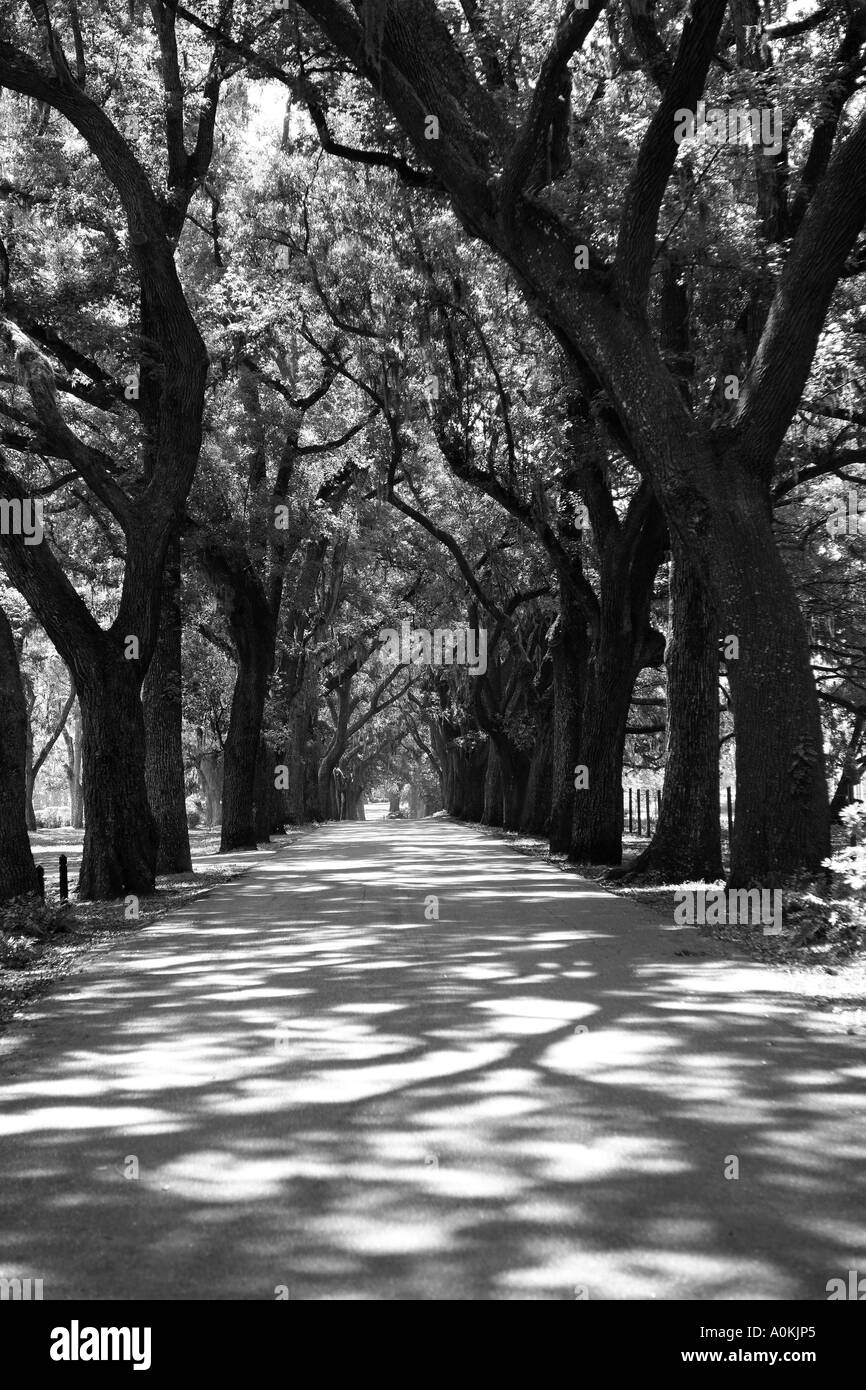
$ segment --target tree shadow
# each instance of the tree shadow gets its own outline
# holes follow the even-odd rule
[[[751,963],[677,957],[697,936],[464,826],[425,821],[335,824],[101,956],[38,1003],[1,1045],[5,1081],[0,1129],[1,1275],[43,1278],[47,1299],[269,1299],[284,1285],[292,1298],[575,1298],[742,1299],[825,1299],[826,1280],[866,1266],[863,1146],[866,1063],[863,1039],[827,1031],[827,1019],[775,986],[771,972]]]

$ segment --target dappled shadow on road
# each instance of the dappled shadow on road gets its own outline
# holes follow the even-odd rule
[[[863,1150],[866,1062],[863,1039],[828,1032],[755,965],[675,957],[695,933],[647,921],[639,909],[471,831],[442,822],[332,826],[110,954],[47,998],[5,1043],[0,1153],[0,1274],[43,1277],[46,1298],[272,1298],[285,1285],[293,1298],[573,1298],[586,1288],[591,1298],[824,1298],[826,1280],[866,1264]]]

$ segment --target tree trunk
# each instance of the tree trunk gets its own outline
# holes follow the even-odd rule
[[[334,793],[333,778],[334,764],[326,757],[321,759],[317,774],[317,802],[318,818],[323,821],[337,818],[336,801]]]
[[[545,834],[549,832],[552,785],[552,737],[548,716],[537,730],[536,739],[530,762],[525,798],[519,828],[523,832],[529,834]]]
[[[469,760],[463,748],[452,740],[447,742],[443,762],[443,797],[447,814],[460,818],[464,818],[467,795]]]
[[[445,807],[449,814],[461,819],[480,822],[484,807],[484,793],[489,752],[489,739],[480,739],[468,746],[452,737],[447,744],[444,763]]]
[[[553,665],[553,749],[551,811],[549,838],[550,853],[566,853],[570,848],[575,798],[574,771],[578,758],[581,707],[586,661],[586,624],[581,614],[562,592],[560,598],[560,614],[551,642],[551,653]]]
[[[213,827],[221,822],[222,774],[222,753],[214,750],[205,752],[200,751],[197,757],[196,770],[200,792],[205,804],[204,824]]]
[[[525,195],[534,149],[522,133],[499,181],[491,179],[493,157],[514,144],[513,130],[491,92],[470,71],[434,5],[425,2],[377,5],[379,52],[359,56],[357,34],[341,5],[304,2],[305,8],[343,55],[362,64],[405,132],[447,190],[457,219],[515,272],[532,307],[574,355],[584,386],[600,403],[599,417],[653,485],[666,518],[709,583],[724,633],[740,637],[739,671],[730,673],[737,741],[737,809],[730,886],[766,885],[804,867],[816,873],[829,850],[829,800],[824,779],[822,733],[806,635],[792,586],[773,541],[768,494],[774,459],[800,401],[836,287],[863,228],[866,190],[863,117],[837,147],[797,232],[749,370],[749,388],[730,421],[691,418],[677,381],[662,361],[646,309],[660,201],[673,153],[666,102],[679,89],[693,100],[703,91],[727,8],[721,0],[697,7],[681,50],[681,61],[642,146],[625,197],[615,268],[574,277],[574,231],[557,209]],[[761,163],[758,216],[765,229],[777,230],[779,170]],[[423,141],[423,116],[443,91],[437,140]]]
[[[632,651],[609,645],[599,651],[588,669],[581,719],[581,736],[576,763],[586,769],[586,786],[575,789],[569,858],[574,862],[620,864],[622,856],[623,810],[621,789],[624,748],[634,677]]]
[[[481,819],[482,824],[497,827],[502,826],[504,821],[504,806],[502,769],[498,751],[492,738],[489,743],[489,747],[484,785],[484,803]]]
[[[526,753],[504,736],[494,735],[501,770],[502,784],[503,827],[508,830],[518,830],[525,802],[530,768],[530,760]]]
[[[806,630],[794,587],[776,546],[767,509],[731,507],[723,524],[717,526],[713,560],[722,620],[722,637],[735,636],[739,643],[739,658],[727,662],[736,733],[736,813],[729,887],[774,887],[789,874],[805,868],[817,874],[830,851],[828,792],[825,777],[822,728]]]
[[[145,778],[149,803],[159,832],[157,874],[175,874],[191,871],[192,865],[185,803],[186,798],[182,740],[182,653],[181,558],[179,538],[175,534],[169,546],[163,578],[159,631],[154,654],[143,685],[142,695],[146,738]]]
[[[79,896],[88,899],[110,899],[126,894],[145,895],[154,891],[159,834],[148,803],[144,774],[145,736],[138,663],[125,661],[116,649],[79,664],[76,676],[82,720],[85,833],[78,887]]]
[[[400,810],[400,805],[402,789],[402,785],[394,789],[389,792],[389,815],[397,815]]]
[[[658,822],[650,845],[630,867],[629,874],[655,873],[672,882],[694,880],[711,882],[724,877],[721,850],[719,785],[718,626],[714,605],[698,574],[675,541],[670,583],[671,634],[666,651],[667,679],[667,720],[665,777]]]
[[[255,795],[255,820],[257,840],[261,843],[267,843],[271,834],[281,834],[285,827],[282,811],[282,792],[277,789],[275,783],[277,765],[284,765],[282,759],[267,740],[261,739],[257,763]]]
[[[255,644],[255,648],[240,657],[234,688],[229,727],[223,751],[223,787],[220,853],[257,848],[255,813],[255,792],[258,752],[270,667],[270,655]]]
[[[0,608],[0,901],[37,891],[36,867],[32,856],[25,816],[25,773],[28,718],[18,659],[11,627],[4,611]]]
[[[483,810],[484,788],[489,745],[489,739],[486,744],[479,742],[462,752],[461,772],[462,784],[462,817],[470,821],[479,821]]]
[[[305,765],[307,749],[308,710],[305,693],[300,693],[294,699],[289,709],[287,721],[288,742],[283,754],[288,773],[288,785],[281,795],[282,813],[286,822],[297,825],[303,823],[306,818],[305,809]]]
[[[662,515],[651,489],[643,482],[629,504],[633,524],[621,526],[600,549],[599,606],[585,663],[581,662],[580,677],[583,687],[577,767],[586,770],[577,775],[569,857],[576,862],[620,864],[622,856],[623,807],[622,802],[622,767],[627,724],[635,678],[644,667],[662,665],[665,639],[651,624],[651,601],[655,576],[665,551],[665,530]]]
[[[84,822],[83,816],[82,757],[81,714],[77,698],[71,715],[72,727],[72,734],[65,727],[62,733],[66,749],[66,762],[64,768],[68,786],[70,806],[70,826],[75,829],[82,829]]]
[[[366,819],[364,809],[364,787],[362,782],[350,777],[346,783],[346,820],[362,821]]]

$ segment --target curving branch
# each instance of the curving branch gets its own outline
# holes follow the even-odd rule
[[[694,0],[691,15],[685,18],[679,46],[669,81],[642,143],[624,199],[616,256],[615,273],[622,292],[633,308],[643,311],[648,293],[660,210],[665,191],[676,160],[675,114],[678,109],[694,109],[703,91],[726,8],[726,0]]]
[[[739,447],[755,473],[767,475],[804,391],[830,302],[850,254],[866,222],[866,112],[862,112],[854,128],[836,152],[802,222],[779,280],[760,341],[741,392],[734,424]]]
[[[547,133],[556,117],[559,104],[563,96],[563,82],[570,79],[568,63],[588,37],[607,0],[588,0],[587,8],[579,9],[570,4],[558,26],[555,37],[541,68],[524,122],[515,140],[501,177],[499,188],[499,215],[507,221],[519,196],[526,186]]]

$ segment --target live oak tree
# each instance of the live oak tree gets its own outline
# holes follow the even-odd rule
[[[306,417],[327,396],[334,374],[325,372],[318,383],[302,396],[284,382],[268,377],[283,402],[275,461],[270,458],[274,428],[265,430],[261,400],[262,376],[248,359],[241,366],[241,397],[248,444],[245,483],[247,514],[243,528],[224,522],[219,529],[195,525],[195,551],[215,591],[238,664],[229,723],[223,750],[223,792],[221,852],[252,847],[269,833],[267,817],[257,823],[257,805],[268,801],[281,760],[262,748],[263,719],[277,654],[288,568],[296,561],[292,577],[297,583],[302,612],[311,601],[310,581],[318,574],[329,544],[328,534],[315,534],[325,510],[338,511],[352,481],[351,462],[322,483],[309,510],[300,503],[296,471],[303,459],[338,449],[354,431],[350,428],[334,441],[301,442]],[[290,656],[280,670],[282,699],[291,704]],[[286,616],[290,626],[297,622],[292,606]]]
[[[0,376],[1,497],[46,502],[44,545],[0,537],[2,560],[80,687],[89,803],[84,891],[146,891],[155,874],[189,866],[184,780],[205,769],[213,816],[225,761],[224,848],[258,843],[288,821],[362,814],[362,790],[412,782],[421,805],[420,759],[433,769],[449,813],[541,834],[573,858],[617,863],[622,847],[621,769],[665,769],[664,797],[652,844],[631,871],[713,879],[721,872],[717,781],[720,734],[727,768],[735,713],[739,772],[734,878],[760,880],[822,857],[828,813],[821,744],[839,808],[863,768],[862,536],[828,531],[830,514],[864,478],[862,259],[851,224],[860,178],[843,179],[864,59],[861,12],[830,8],[802,21],[768,25],[750,5],[629,7],[567,12],[550,50],[550,7],[435,6],[427,0],[305,5],[264,13],[155,3],[123,15],[87,12],[79,45],[68,13],[18,5],[0,44],[0,83],[17,150],[0,183],[4,336]],[[787,122],[779,155],[670,140],[673,110],[706,99],[781,106]],[[488,672],[380,664],[377,633],[409,616],[422,628],[485,627]],[[64,676],[35,738],[37,761],[73,691]],[[21,648],[22,681],[36,692],[39,637]],[[62,729],[74,782],[80,773],[81,730]],[[141,205],[159,232],[140,242]],[[829,302],[827,257],[842,267]],[[206,441],[190,490],[200,420]]]
[[[862,37],[856,27],[844,36],[846,76],[818,71],[812,97],[820,114],[812,118],[799,169],[772,181],[776,220],[790,218],[791,246],[754,300],[751,339],[740,351],[738,393],[721,415],[716,399],[692,413],[661,353],[649,310],[661,232],[672,221],[666,196],[677,164],[676,113],[706,97],[730,96],[738,81],[736,64],[715,53],[745,48],[750,9],[744,6],[724,33],[725,0],[697,0],[689,13],[673,8],[658,26],[651,12],[634,14],[630,27],[641,70],[654,75],[641,93],[641,134],[628,168],[608,169],[622,189],[622,211],[616,228],[600,226],[587,197],[558,197],[556,184],[571,160],[591,169],[601,103],[586,95],[572,145],[562,139],[560,113],[570,64],[588,42],[604,5],[592,0],[586,10],[566,7],[530,91],[521,91],[508,57],[511,35],[491,22],[458,28],[455,16],[428,0],[299,0],[326,38],[383,99],[469,235],[483,239],[517,275],[537,312],[571,353],[586,393],[603,399],[601,417],[650,481],[669,525],[709,589],[723,629],[738,636],[741,655],[729,674],[737,731],[737,814],[731,882],[770,881],[794,867],[817,867],[828,850],[828,806],[818,705],[806,636],[794,589],[774,541],[768,497],[775,461],[804,389],[831,300],[856,248],[866,215],[866,113],[849,121],[844,108],[857,76]],[[424,183],[403,156],[386,149],[379,156],[412,182]],[[770,187],[759,154],[756,181],[762,199]],[[742,62],[754,79],[758,64]],[[797,188],[788,207],[786,188]]]
[[[27,546],[21,536],[3,536],[2,560],[13,583],[26,598],[73,674],[83,714],[85,838],[78,890],[84,898],[153,891],[159,838],[144,786],[145,738],[140,683],[157,643],[164,562],[192,480],[200,447],[207,355],[178,278],[173,254],[187,204],[207,170],[213,139],[213,123],[221,74],[219,51],[212,53],[208,100],[200,114],[193,155],[185,149],[182,93],[176,81],[173,23],[157,4],[154,9],[166,85],[168,188],[162,196],[117,126],[89,91],[80,51],[74,72],[66,58],[62,37],[43,4],[34,4],[29,25],[23,13],[14,40],[0,39],[0,86],[56,110],[81,135],[115,194],[120,217],[110,234],[126,238],[139,292],[138,317],[143,352],[138,376],[140,425],[139,470],[125,487],[119,475],[120,461],[69,427],[48,359],[18,327],[13,335],[19,372],[32,404],[31,426],[40,451],[70,464],[124,535],[126,563],[116,616],[107,631],[98,624],[47,544]],[[0,496],[23,503],[28,497],[17,474],[4,461],[0,465]]]
[[[397,376],[417,433],[428,416],[440,450],[455,476],[492,499],[543,547],[558,583],[560,618],[550,635],[552,677],[538,736],[530,741],[536,770],[548,759],[553,765],[539,778],[519,749],[505,741],[501,725],[476,698],[475,717],[491,738],[482,820],[501,823],[496,807],[504,792],[509,827],[550,829],[551,847],[580,860],[618,863],[622,853],[621,771],[632,689],[643,666],[661,661],[662,639],[649,623],[654,580],[668,538],[650,488],[632,481],[633,505],[622,507],[629,490],[619,476],[614,497],[609,478],[612,457],[560,353],[526,322],[526,310],[503,289],[495,269],[449,243],[448,228],[434,232],[423,217],[414,217],[405,197],[390,196],[391,218],[376,242],[375,193],[367,189],[343,210],[336,240],[362,242],[367,277],[383,247],[390,264],[388,322],[376,321],[362,302],[366,277],[349,279],[363,291],[353,297],[339,263],[328,278],[328,296],[339,296],[344,323],[351,318],[356,335],[387,340],[390,321]],[[680,583],[674,610],[678,654],[667,693],[673,739],[662,828],[645,863],[656,872],[674,868],[712,878],[721,872],[717,775],[716,625],[712,611],[690,600],[698,579],[693,570],[687,591]],[[510,700],[531,695],[535,682],[525,663],[509,676]],[[543,788],[547,802],[541,815],[529,804]],[[489,679],[473,684],[476,696],[490,689]],[[581,768],[581,793],[575,797],[575,767]],[[527,357],[540,364],[527,379]],[[396,404],[400,394],[395,379],[389,394]],[[552,748],[545,749],[546,733],[553,727]],[[316,282],[324,297],[324,266]],[[578,508],[586,514],[586,525],[575,521]]]

